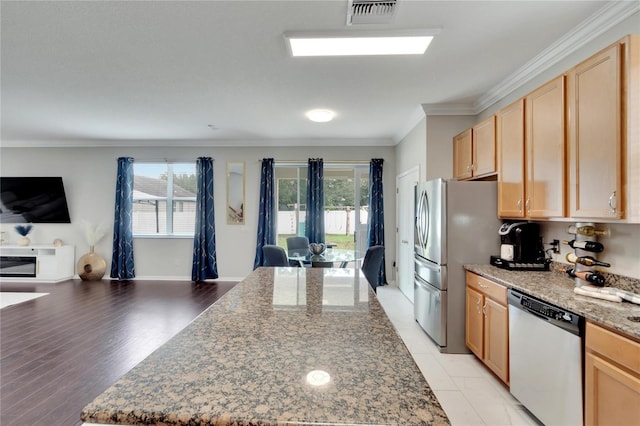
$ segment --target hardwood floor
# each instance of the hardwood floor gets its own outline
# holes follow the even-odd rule
[[[0,283],[0,291],[35,292],[51,293],[45,296],[0,310],[0,426],[48,425],[81,425],[80,414],[83,407],[129,370],[185,327],[197,316],[234,286],[235,282],[219,282],[201,283],[162,281],[134,281],[125,283],[107,280],[92,282],[71,280],[56,284]]]

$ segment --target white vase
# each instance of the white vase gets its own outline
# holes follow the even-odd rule
[[[30,239],[26,236],[19,236],[17,240],[17,244],[20,246],[28,246],[30,243]]]

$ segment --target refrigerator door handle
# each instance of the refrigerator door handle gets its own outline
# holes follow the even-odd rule
[[[422,208],[423,196],[423,192],[424,191],[420,190],[417,202],[416,211],[415,225],[416,230],[416,234],[418,241],[418,245],[421,249],[423,247],[422,234],[422,218],[423,212]]]
[[[430,288],[434,288],[434,287],[421,277],[417,274],[415,274],[414,277],[418,286],[428,289]]]
[[[428,202],[425,190],[421,190],[419,198],[418,203],[416,222],[418,235],[419,244],[422,249],[426,247],[428,236],[429,229],[428,231],[429,224],[424,222],[428,220]]]
[[[429,223],[430,216],[429,205],[429,201],[426,190],[423,193],[424,202],[423,203],[423,215],[424,213],[426,219],[426,223],[423,232],[423,247],[427,248],[426,247],[429,241],[430,221]]]

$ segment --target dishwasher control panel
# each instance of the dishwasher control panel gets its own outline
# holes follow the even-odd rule
[[[542,303],[534,299],[531,299],[526,296],[522,296],[521,305],[526,308],[530,311],[536,312],[546,317],[554,319],[563,321],[572,322],[572,314],[566,312],[560,309],[544,303]]]
[[[509,304],[527,312],[531,313],[560,327],[576,334],[581,334],[584,327],[582,317],[578,315],[551,304],[511,289],[508,292],[508,300]]]

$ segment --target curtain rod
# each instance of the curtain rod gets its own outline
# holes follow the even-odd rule
[[[323,160],[324,163],[333,164],[339,163],[344,164],[368,164],[371,162],[368,160]],[[274,160],[275,164],[307,164],[309,160]],[[264,159],[259,159],[258,162],[260,162]]]
[[[181,160],[164,158],[160,159],[156,159],[152,158],[148,159],[146,158],[142,159],[138,159],[134,157],[131,158],[134,158],[134,162],[143,163],[191,163],[195,164],[197,158],[190,160]],[[211,159],[215,162],[215,157]]]

